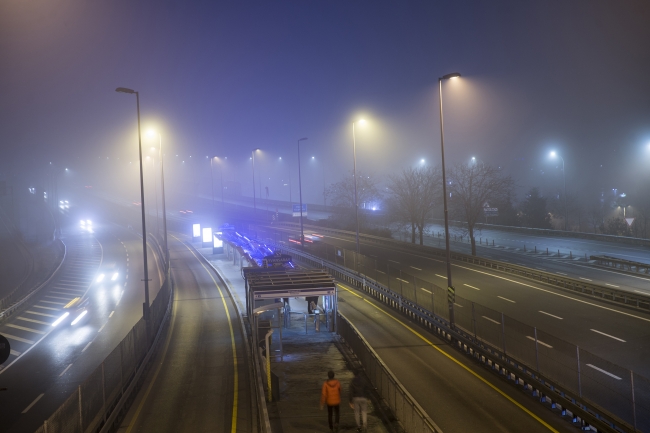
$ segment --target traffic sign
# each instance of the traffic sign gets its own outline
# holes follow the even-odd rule
[[[0,335],[0,364],[3,364],[8,358],[10,354],[10,346],[9,342],[4,336]]]
[[[299,217],[300,215],[300,204],[293,204],[293,216],[295,217]],[[307,204],[305,203],[303,203],[302,208],[302,214],[303,216],[307,216]]]
[[[270,265],[281,264],[279,265],[288,263],[292,260],[292,256],[287,254],[283,254],[279,252],[274,253],[276,254],[266,256],[263,258],[263,262],[267,268]]]

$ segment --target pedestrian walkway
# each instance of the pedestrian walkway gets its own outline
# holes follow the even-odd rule
[[[319,407],[322,383],[327,379],[327,371],[332,370],[342,386],[342,399],[340,407],[339,432],[356,432],[356,425],[353,412],[348,403],[349,384],[353,377],[349,364],[342,352],[338,335],[327,331],[323,321],[320,332],[316,332],[313,317],[308,317],[306,334],[304,315],[294,313],[307,311],[307,303],[304,298],[292,298],[289,303],[293,312],[290,327],[282,329],[283,359],[272,359],[271,371],[279,378],[279,400],[267,404],[273,433],[322,432],[329,431],[326,408],[321,411]],[[227,258],[226,254],[212,255],[212,248],[198,248],[198,242],[195,246],[215,267],[229,286],[240,311],[245,312],[245,287],[240,268]],[[368,416],[368,432],[391,432],[384,424],[376,400],[371,399]]]

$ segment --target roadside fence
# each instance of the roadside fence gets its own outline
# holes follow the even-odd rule
[[[339,312],[338,332],[362,364],[370,381],[401,423],[405,431],[411,433],[442,433],[442,431],[420,406],[380,358],[356,328],[348,320],[344,315]]]

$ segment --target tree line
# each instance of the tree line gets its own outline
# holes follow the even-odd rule
[[[448,169],[447,182],[448,203],[450,219],[461,222],[463,231],[471,240],[472,254],[476,255],[475,234],[477,224],[482,223],[548,229],[563,227],[565,215],[570,230],[626,236],[647,237],[647,222],[650,217],[650,193],[645,201],[637,199],[633,211],[635,218],[634,223],[627,222],[615,212],[617,207],[628,206],[620,196],[606,197],[603,192],[567,195],[566,201],[560,192],[546,196],[541,195],[539,188],[531,188],[522,200],[517,202],[515,193],[516,185],[511,176],[506,175],[497,167],[478,161],[470,163],[458,163]],[[380,179],[361,174],[357,177],[357,201],[360,207],[359,224],[366,233],[386,231],[385,226],[407,231],[411,242],[423,245],[428,225],[443,218],[442,176],[440,167],[403,168],[399,173]],[[326,199],[334,209],[330,224],[353,231],[357,228],[354,201],[354,177],[350,174],[340,181],[332,184],[325,190]],[[381,212],[372,212],[375,205],[381,203]],[[493,211],[498,208],[498,215]]]

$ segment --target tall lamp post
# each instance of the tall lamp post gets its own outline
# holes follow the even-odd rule
[[[163,223],[164,239],[166,270],[170,269],[169,268],[169,259],[168,238],[167,234],[166,213],[165,191],[164,180],[164,167],[162,147],[162,141],[161,134],[152,130],[147,133],[153,136],[158,135],[159,141],[159,154],[161,170],[161,181],[162,203]]]
[[[461,77],[460,73],[453,73],[447,74],[439,78],[439,105],[440,121],[441,143],[442,165],[443,197],[445,231],[446,265],[448,293],[448,303],[450,323],[453,328],[454,325],[454,312],[455,290],[452,284],[451,263],[450,245],[449,222],[446,185],[447,186],[445,166],[444,149],[443,105],[442,100],[442,81],[444,80]]]
[[[259,151],[259,148],[258,148],[251,150],[251,154],[253,179],[254,207],[254,212],[256,212],[256,193],[255,188],[256,190],[255,181],[255,163],[254,165],[255,160],[254,156],[256,151]]]
[[[564,187],[564,195],[565,213],[564,226],[564,230],[567,231],[568,223],[568,210],[567,205],[566,184],[565,163],[563,157],[554,151],[552,151],[549,155],[553,158],[560,158],[562,162],[563,179]]]
[[[145,320],[149,320],[149,282],[147,256],[147,236],[145,216],[144,182],[143,173],[142,144],[140,122],[139,97],[139,92],[127,88],[119,87],[115,91],[119,93],[134,94],[136,95],[137,118],[138,124],[139,156],[140,179],[141,195],[141,208],[142,228],[143,250],[144,279],[145,299],[143,306],[143,316]]]
[[[353,142],[353,167],[354,189],[354,201],[355,207],[356,229],[356,249],[357,255],[360,254],[359,233],[359,210],[358,201],[357,186],[356,163],[356,142],[355,125],[357,122],[361,125],[364,125],[366,123],[364,119],[361,119],[356,122],[352,122]]]
[[[304,238],[303,221],[302,200],[301,181],[300,146],[300,141],[306,141],[308,138],[305,137],[298,140],[298,157],[299,179],[299,195],[300,217],[300,224],[301,236],[300,238],[301,242],[301,246],[304,247]]]

